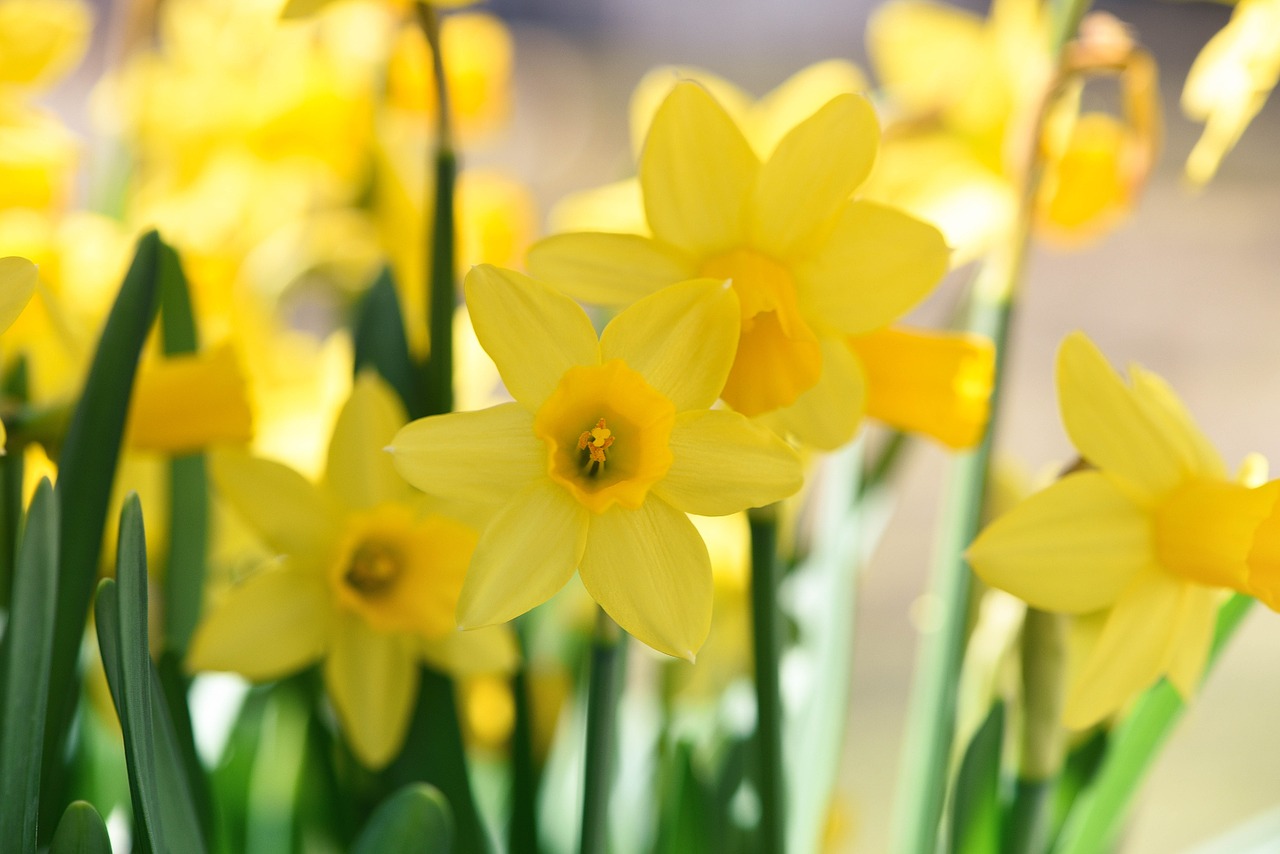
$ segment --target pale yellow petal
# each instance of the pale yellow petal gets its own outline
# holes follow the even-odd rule
[[[560,486],[544,478],[521,493],[497,513],[481,536],[465,581],[458,606],[458,622],[461,627],[472,628],[503,623],[546,601],[564,586],[577,569],[586,539],[589,511]]]
[[[346,615],[339,622],[324,668],[325,685],[338,717],[345,737],[358,760],[368,768],[379,769],[394,758],[404,741],[419,686],[414,640],[410,635],[378,633],[357,617]]]
[[[640,179],[644,194],[647,219],[656,238],[699,257],[718,254],[744,242],[746,213],[760,163],[735,123],[701,86],[691,82],[680,82],[674,87],[654,117],[640,162]]]
[[[832,450],[842,446],[854,436],[865,414],[867,393],[865,376],[857,358],[840,339],[825,338],[820,341],[822,356],[822,372],[817,383],[799,396],[795,403],[778,411],[770,419],[806,445],[819,450]]]
[[[494,362],[508,390],[515,399],[534,412],[556,386],[567,369],[575,365],[594,364],[598,361],[598,340],[586,312],[570,299],[543,283],[518,273],[487,265],[478,265],[469,272],[464,283],[468,308],[477,337]]]
[[[758,154],[764,159],[769,156],[786,133],[833,98],[841,94],[866,92],[871,88],[861,70],[850,62],[839,58],[819,62],[800,70],[762,98],[753,108],[743,129]]]
[[[1181,618],[1181,627],[1173,648],[1168,666],[1168,678],[1185,700],[1189,700],[1197,692],[1207,664],[1214,633],[1219,605],[1223,600],[1222,591],[1209,587],[1192,584],[1187,586],[1184,596]]]
[[[1183,403],[1164,379],[1136,364],[1129,368],[1134,397],[1150,419],[1158,424],[1169,440],[1181,446],[1180,454],[1191,462],[1195,473],[1199,476],[1218,479],[1228,479],[1227,469],[1220,454],[1194,421]]]
[[[283,566],[268,566],[231,588],[206,614],[193,635],[186,661],[188,671],[230,671],[255,681],[277,679],[298,671],[321,658],[327,647],[333,616],[326,580],[319,573],[302,571],[286,562]]]
[[[772,432],[736,413],[722,410],[704,410],[683,413],[677,417],[670,439],[673,462],[665,478],[654,486],[653,493],[682,511],[707,516],[719,516],[769,504],[794,494],[804,482],[799,456]]]
[[[1035,494],[989,525],[967,550],[967,559],[976,574],[990,585],[1012,593],[1040,610],[1080,614],[1110,607],[1138,571],[1153,562],[1151,523],[1148,515],[1099,472],[1084,472],[1071,475]]]
[[[735,122],[741,122],[751,109],[752,98],[735,84],[705,69],[692,66],[660,66],[646,73],[637,85],[631,97],[629,110],[631,134],[633,149],[637,156],[641,154],[647,134],[652,124],[656,113],[675,86],[682,81],[693,81],[707,90],[715,100]]]
[[[547,467],[547,450],[533,434],[533,416],[519,404],[507,403],[480,411],[453,413],[421,419],[408,424],[395,434],[388,449],[396,471],[412,485],[429,494],[452,500],[493,505],[503,503],[535,479],[545,474]]]
[[[234,451],[221,451],[210,455],[210,474],[219,492],[263,539],[267,546],[300,562],[315,561],[328,554],[341,526],[341,511],[326,494],[295,471],[281,464]]]
[[[739,306],[734,290],[725,282],[700,278],[668,287],[636,303],[615,317],[601,334],[600,349],[602,362],[619,358],[644,377],[653,388],[673,402],[677,411],[710,406],[720,394],[734,359],[740,333]]]
[[[1064,724],[1073,730],[1089,727],[1120,711],[1142,692],[1151,687],[1165,670],[1181,627],[1179,617],[1188,583],[1175,579],[1153,566],[1142,570],[1135,575],[1116,601],[1094,646],[1069,688],[1063,715]]]
[[[17,318],[33,294],[38,277],[37,269],[34,264],[25,258],[10,256],[0,259],[0,332],[8,328]]]
[[[657,650],[676,657],[693,660],[710,630],[713,594],[711,566],[705,544],[687,516],[662,500],[651,497],[637,511],[618,507],[592,518],[580,570],[584,586],[610,617],[633,636]]]
[[[752,204],[750,228],[753,244],[765,253],[780,259],[793,257],[799,250],[810,249],[821,228],[866,178],[874,161],[879,137],[879,125],[872,105],[860,95],[847,94],[836,97],[791,130],[778,144],[776,149],[760,171]]]
[[[518,646],[511,628],[506,626],[491,626],[472,630],[453,632],[441,638],[421,641],[419,652],[424,661],[434,668],[455,677],[511,673],[516,669],[520,658]]]
[[[369,509],[380,503],[397,500],[406,494],[404,479],[397,473],[393,460],[385,448],[407,420],[402,404],[393,390],[373,371],[364,371],[357,378],[350,397],[340,412],[329,444],[325,483],[331,494],[346,505],[356,509]]]
[[[894,209],[870,202],[859,201],[846,204],[829,238],[813,256],[794,265],[802,315],[847,334],[865,333],[890,324],[919,303],[936,285],[948,268],[948,252],[940,232],[934,227]]]
[[[567,232],[601,232],[648,236],[649,230],[644,211],[643,195],[638,179],[633,177],[609,184],[569,194],[555,203],[547,216],[547,231],[553,234]],[[535,275],[546,277],[530,265],[529,269]]]
[[[535,243],[529,250],[527,264],[531,273],[576,299],[596,305],[625,306],[668,285],[695,277],[695,264],[681,252],[650,238],[637,235],[594,233],[574,233],[553,236]]]
[[[1091,341],[1083,333],[1075,332],[1065,338],[1059,349],[1057,363],[1057,386],[1063,423],[1072,442],[1086,460],[1111,475],[1117,477],[1146,495],[1157,495],[1170,489],[1195,472],[1195,461],[1186,455],[1185,448],[1168,431],[1168,419],[1160,417],[1155,407],[1142,405],[1134,391],[1127,387]]]
[[[89,43],[93,22],[93,16],[89,5],[75,0],[10,0],[0,4],[0,85],[10,84],[20,87],[43,87],[64,76],[80,62]]]

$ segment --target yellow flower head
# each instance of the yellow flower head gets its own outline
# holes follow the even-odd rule
[[[559,235],[535,244],[528,257],[531,270],[587,302],[619,306],[684,279],[705,277],[729,280],[738,297],[740,333],[736,353],[720,396],[736,410],[750,416],[766,415],[778,426],[817,448],[834,448],[851,438],[865,410],[866,389],[861,364],[843,339],[882,328],[917,304],[946,272],[948,254],[938,230],[888,207],[849,198],[870,171],[878,141],[878,126],[870,103],[855,94],[838,95],[787,132],[763,163],[729,114],[698,83],[678,83],[656,111],[640,161],[639,178],[650,236],[596,233]]]
[[[515,659],[514,644],[505,632],[461,635],[454,630],[453,612],[476,538],[474,530],[446,516],[421,512],[409,487],[396,475],[382,448],[405,418],[395,395],[372,374],[360,376],[335,428],[323,483],[317,486],[282,464],[236,454],[221,454],[213,458],[213,476],[221,492],[279,558],[235,587],[208,613],[193,638],[187,665],[194,670],[231,670],[253,679],[275,679],[323,658],[326,688],[357,758],[376,768],[391,760],[404,738],[417,689],[419,661],[460,675],[508,670]]]
[[[706,547],[685,513],[721,515],[779,500],[799,489],[802,478],[798,456],[774,436],[736,413],[710,410],[732,362],[738,335],[738,299],[721,281],[696,280],[665,289],[617,315],[598,339],[585,312],[570,299],[520,274],[482,265],[472,269],[464,286],[477,337],[493,359],[515,402],[479,411],[438,416],[413,422],[398,433],[391,446],[397,470],[416,487],[447,500],[490,505],[496,513],[481,536],[459,600],[458,621],[467,628],[504,622],[549,599],[578,571],[588,592],[620,626],[657,650],[691,660],[708,633],[714,589]]]
[[[60,79],[80,61],[88,44],[93,17],[88,6],[78,0],[0,0],[0,90],[6,85],[25,89],[46,87]]]
[[[1280,481],[1253,488],[1230,480],[1220,457],[1191,420],[1180,401],[1160,378],[1134,365],[1127,386],[1083,333],[1074,333],[1060,347],[1057,374],[1062,417],[1070,439],[1091,468],[1070,474],[994,521],[967,551],[970,564],[983,581],[1019,596],[1038,609],[1080,615],[1097,615],[1100,632],[1069,686],[1064,718],[1069,727],[1084,728],[1114,713],[1163,674],[1185,697],[1193,694],[1205,664],[1222,587],[1250,592],[1266,578],[1280,578],[1267,523],[1280,496]]]

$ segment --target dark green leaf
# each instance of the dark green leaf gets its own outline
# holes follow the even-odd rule
[[[101,817],[92,805],[84,801],[75,801],[68,806],[59,822],[50,847],[50,854],[111,854],[112,849],[106,827]]]
[[[999,794],[1001,755],[1004,735],[1005,703],[997,700],[967,747],[958,771],[951,821],[951,850],[957,854],[984,854],[1000,850],[1002,812]]]
[[[419,418],[428,413],[422,388],[420,375],[411,355],[406,335],[403,315],[391,270],[384,267],[357,307],[354,328],[354,361],[356,373],[369,367],[374,369],[398,394],[410,418]]]
[[[452,324],[457,301],[455,275],[455,188],[458,164],[455,154],[445,146],[436,153],[435,202],[429,261],[429,306],[430,358],[427,365],[426,384],[427,414],[449,413],[453,408],[453,381]]]
[[[411,854],[418,851],[424,854],[449,854],[453,847],[454,823],[449,803],[437,789],[424,783],[415,783],[398,790],[378,807],[352,848],[352,854]]]

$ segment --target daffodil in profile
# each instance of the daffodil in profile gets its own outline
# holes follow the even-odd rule
[[[640,160],[639,173],[649,234],[575,233],[554,236],[535,245],[529,255],[530,270],[586,302],[618,307],[681,280],[701,276],[731,281],[739,300],[740,338],[721,396],[732,408],[749,416],[767,416],[773,425],[820,449],[834,448],[851,438],[865,410],[866,382],[858,359],[843,339],[886,327],[925,297],[948,268],[948,252],[937,229],[889,207],[850,198],[871,169],[880,133],[872,105],[854,93],[836,96],[783,136],[763,163],[726,110],[701,85],[686,81],[676,84],[655,113]]]
[[[397,476],[382,448],[406,418],[396,398],[379,379],[368,373],[359,378],[334,430],[323,483],[317,486],[285,465],[240,454],[214,455],[213,472],[218,489],[275,554],[275,560],[234,587],[208,612],[193,638],[187,662],[189,669],[234,671],[254,680],[276,679],[323,660],[324,684],[356,758],[371,768],[390,762],[403,741],[418,688],[420,661],[458,675],[509,670],[514,664],[514,643],[504,631],[458,634],[453,613],[476,538],[474,529],[447,516],[425,511],[415,493]]]
[[[514,402],[479,411],[447,414],[411,422],[395,436],[391,448],[397,470],[416,487],[446,500],[487,504],[495,513],[480,537],[458,604],[458,624],[467,628],[504,622],[551,598],[578,571],[589,594],[623,628],[653,648],[674,656],[692,659],[708,634],[713,600],[712,572],[705,544],[685,514],[722,515],[774,502],[795,492],[803,481],[798,455],[772,433],[735,412],[711,410],[733,362],[739,327],[738,298],[723,281],[694,280],[661,290],[617,315],[598,338],[584,309],[546,284],[514,272],[482,265],[470,271],[464,286],[476,335],[494,361]]]
[[[1206,662],[1223,588],[1252,592],[1275,566],[1276,522],[1269,522],[1280,493],[1280,481],[1254,487],[1229,479],[1222,460],[1166,384],[1154,374],[1134,365],[1127,386],[1083,333],[1067,336],[1058,353],[1057,374],[1060,407],[1067,433],[1086,464],[996,519],[968,549],[968,561],[981,578],[1042,610],[1079,615],[1081,628],[1097,630],[1072,677],[1063,718],[1070,727],[1083,728],[1108,717],[1164,675],[1185,698],[1195,692]]]

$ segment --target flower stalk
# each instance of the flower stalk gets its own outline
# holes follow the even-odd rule
[[[757,709],[757,734],[759,769],[758,785],[761,804],[761,850],[769,854],[782,854],[785,849],[786,822],[785,811],[785,787],[782,740],[784,714],[780,686],[780,664],[782,644],[781,621],[777,598],[780,565],[777,559],[777,506],[750,510],[751,552],[751,604]]]
[[[602,609],[598,609],[592,645],[587,708],[586,743],[583,783],[583,803],[580,854],[604,854],[607,846],[608,811],[610,787],[613,765],[617,707],[621,686],[620,654],[624,636],[622,631]]]

